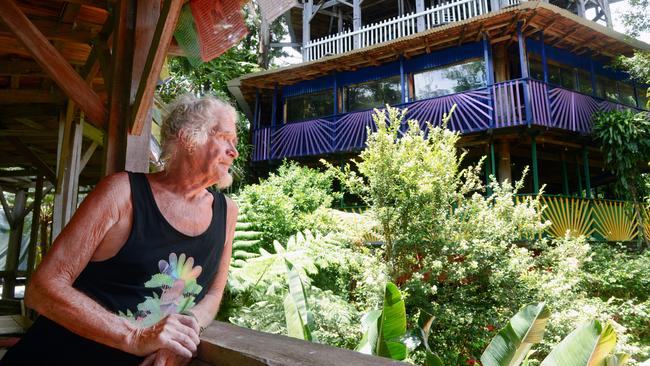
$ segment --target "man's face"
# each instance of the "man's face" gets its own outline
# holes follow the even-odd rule
[[[233,162],[239,155],[236,148],[237,142],[236,126],[234,118],[229,114],[219,116],[220,120],[216,121],[208,139],[205,144],[197,146],[192,155],[198,168],[209,177],[207,178],[222,188],[228,187],[232,182],[232,177],[229,172]]]

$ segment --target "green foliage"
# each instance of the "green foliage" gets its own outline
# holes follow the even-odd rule
[[[510,321],[507,326],[500,331],[492,340],[484,352],[481,357],[481,361],[484,366],[516,366],[520,365],[528,354],[533,344],[540,342],[543,337],[547,321],[550,316],[550,312],[544,303],[528,305],[518,312]]]
[[[317,341],[312,335],[312,329],[314,325],[313,315],[309,309],[304,286],[299,273],[290,261],[285,259],[285,263],[287,268],[287,280],[289,291],[284,300],[284,307],[287,326],[287,335],[308,341]]]
[[[332,178],[327,174],[323,174],[314,169],[299,166],[295,163],[284,163],[277,171],[258,184],[246,186],[239,195],[239,205],[241,210],[246,213],[248,221],[252,223],[251,229],[261,232],[259,246],[269,250],[274,240],[284,242],[292,235],[299,231],[307,229],[324,232],[328,232],[336,224],[329,217],[325,211],[332,203],[334,196],[331,190]]]
[[[395,284],[389,282],[386,285],[382,310],[373,310],[367,313],[362,319],[362,325],[364,332],[362,339],[356,349],[360,352],[398,360],[402,360],[406,358],[407,352],[407,348],[402,339],[405,335],[406,331],[406,313],[403,299],[399,290]]]
[[[600,365],[604,363],[606,358],[615,348],[617,339],[615,330],[610,323],[603,328],[598,320],[594,320],[587,323],[575,330],[570,334],[558,345],[553,350],[544,360],[540,366],[553,366],[557,365],[570,366],[579,366]]]
[[[644,223],[644,211],[640,204],[644,199],[645,195],[646,179],[642,174],[641,167],[647,164],[650,156],[650,118],[647,113],[637,113],[628,110],[624,111],[615,111],[599,113],[593,116],[593,127],[592,134],[599,143],[604,154],[606,164],[617,177],[625,195],[632,200],[635,208],[637,221],[642,228]],[[639,240],[645,242],[648,247],[650,243],[646,237],[644,230],[640,230]]]

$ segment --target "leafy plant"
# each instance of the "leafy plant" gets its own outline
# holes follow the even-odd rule
[[[637,113],[628,110],[624,111],[614,111],[598,113],[593,118],[594,124],[592,134],[600,144],[605,157],[605,161],[608,166],[617,177],[625,193],[632,201],[635,208],[637,220],[640,228],[644,228],[644,209],[641,203],[644,197],[643,190],[645,183],[642,176],[641,167],[648,163],[648,156],[650,156],[650,117],[645,113]],[[639,230],[639,238],[646,246],[650,246],[648,239],[644,230]]]
[[[313,316],[308,306],[306,293],[299,273],[290,261],[285,259],[285,263],[287,268],[287,280],[289,291],[284,301],[284,307],[287,326],[287,332],[289,336],[309,341],[317,341],[312,334],[312,330],[314,326]]]
[[[380,310],[373,310],[367,313],[362,319],[362,326],[364,330],[363,337],[356,350],[362,353],[370,354],[397,360],[402,360],[406,358],[407,352],[407,348],[402,339],[405,335],[406,331],[406,313],[403,299],[399,290],[395,284],[389,282],[386,284],[384,297],[383,308]]]

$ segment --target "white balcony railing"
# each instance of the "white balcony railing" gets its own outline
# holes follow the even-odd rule
[[[315,60],[326,56],[344,53],[355,49],[367,47],[410,35],[449,23],[463,20],[487,13],[489,9],[488,5],[491,0],[453,0],[446,4],[434,6],[420,13],[414,12],[364,26],[355,31],[350,30],[310,41],[305,46],[305,61]],[[503,8],[518,4],[520,0],[501,0]]]

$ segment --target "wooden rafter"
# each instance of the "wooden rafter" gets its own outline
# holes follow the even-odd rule
[[[74,70],[71,66],[54,47],[30,21],[17,6],[14,0],[2,0],[0,4],[0,17],[29,51],[35,59],[52,79],[56,82],[63,91],[85,111],[90,121],[100,127],[104,125],[106,117],[106,109],[98,96]]]
[[[153,101],[153,95],[155,91],[155,87],[166,56],[181,9],[183,4],[183,0],[165,0],[160,14],[144,68],[141,79],[133,106],[131,130],[131,134],[138,135],[141,133],[148,113]]]

